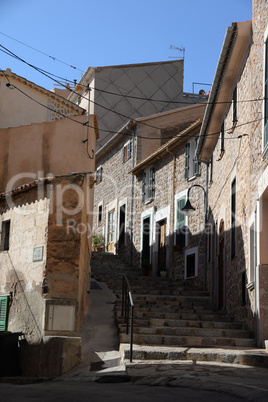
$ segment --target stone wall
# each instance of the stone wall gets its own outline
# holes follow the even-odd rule
[[[142,203],[142,172],[138,173],[136,179],[134,203],[135,214],[134,231],[134,246],[135,264],[138,268],[141,263],[141,253],[142,241],[141,237],[142,229],[142,218],[147,212],[152,213],[153,247],[152,255],[153,271],[157,275],[157,255],[158,251],[156,229],[156,219],[161,219],[161,210],[168,222],[169,232],[167,233],[168,241],[167,253],[169,254],[167,259],[168,263],[169,276],[185,283],[190,286],[203,287],[205,253],[204,252],[204,237],[203,233],[205,221],[204,206],[204,198],[203,191],[197,188],[193,189],[190,196],[192,205],[196,208],[194,216],[188,218],[188,242],[186,247],[178,248],[174,247],[175,207],[175,199],[177,195],[183,192],[186,194],[187,189],[192,185],[197,184],[202,185],[205,189],[205,168],[201,164],[199,167],[199,174],[194,178],[189,181],[185,180],[185,145],[187,141],[183,141],[174,152],[175,155],[167,153],[158,160],[151,162],[155,169],[154,194],[153,200],[145,204]],[[198,247],[199,262],[198,273],[197,277],[185,280],[185,251],[194,247]],[[199,130],[191,132],[192,136],[197,135]],[[175,172],[174,169],[174,156],[175,158]],[[174,188],[173,185],[173,177],[174,179]]]
[[[122,135],[122,139],[96,164],[96,170],[102,167],[102,182],[95,182],[94,197],[93,233],[94,234],[99,235],[103,235],[105,240],[105,248],[107,251],[107,220],[109,210],[115,209],[115,250],[119,253],[121,257],[125,259],[129,262],[130,234],[131,199],[131,194],[132,178],[129,172],[132,166],[132,159],[133,147],[131,144],[131,156],[123,164],[122,159],[122,149],[130,139]],[[119,235],[119,212],[121,203],[126,205],[126,214],[125,218],[126,224],[126,228],[125,245],[119,249],[118,241]],[[99,205],[102,205],[102,221],[100,225],[98,222],[98,211]]]

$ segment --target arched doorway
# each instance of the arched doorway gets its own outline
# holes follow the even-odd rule
[[[221,220],[219,230],[219,244],[218,265],[218,309],[221,310],[224,308],[225,301],[224,299],[225,291],[224,270],[224,220]]]

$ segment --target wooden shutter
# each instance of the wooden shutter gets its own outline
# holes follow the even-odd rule
[[[190,150],[190,143],[187,143],[185,147],[185,179],[188,180],[189,176],[189,166]]]
[[[7,314],[8,300],[8,296],[4,296],[6,297],[0,297],[0,331],[5,331],[6,329],[6,322]]]
[[[152,167],[150,168],[149,183],[149,199],[152,199],[153,198],[154,182],[154,168]]]
[[[194,175],[197,175],[198,173],[198,160],[196,156],[196,152],[198,143],[198,137],[195,138],[194,147]]]
[[[263,147],[265,148],[266,145],[268,141],[268,96],[268,37],[265,44],[265,72],[264,83],[265,87],[264,94],[265,92],[264,109],[264,115],[265,113],[264,120],[264,142]]]
[[[142,202],[145,203],[146,197],[146,172],[143,172],[142,183]]]
[[[131,155],[131,142],[128,142],[127,147],[127,159],[130,159]]]
[[[231,192],[232,192],[231,195],[231,257],[234,258],[236,253],[236,179],[234,179],[232,183]]]
[[[185,223],[186,217],[184,213],[183,214],[182,209],[185,205],[186,201],[186,197],[183,197],[177,200],[177,208],[176,227],[176,245],[181,245],[179,246],[185,247],[186,241],[186,235],[185,230],[186,232],[186,227]]]
[[[237,87],[235,87],[233,94],[233,125],[236,121],[237,123]]]

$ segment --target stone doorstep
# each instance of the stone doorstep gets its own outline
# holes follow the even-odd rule
[[[172,362],[177,360],[182,361],[186,361],[197,362],[195,361],[235,364],[246,366],[251,366],[263,368],[268,368],[268,351],[264,349],[243,348],[214,348],[172,347],[159,347],[134,345],[133,350],[133,359],[144,361],[142,362],[157,360],[155,361],[163,360]],[[128,344],[120,344],[120,350],[122,362],[126,364],[129,360],[130,353]]]

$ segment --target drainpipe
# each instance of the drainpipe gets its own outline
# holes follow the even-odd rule
[[[132,267],[133,263],[133,220],[134,200],[134,176],[132,173],[131,184],[131,205],[130,224],[130,264]],[[134,129],[132,131],[132,168],[134,168],[135,161],[134,156],[135,139],[136,127],[134,127]]]
[[[208,183],[209,167],[209,163],[207,163],[206,166],[206,185],[205,190],[206,188],[205,207],[205,219],[204,238],[204,259],[205,257],[204,266],[204,290],[208,290],[206,289],[207,287],[207,234],[206,232],[207,228],[208,214],[207,210],[208,206]]]
[[[176,154],[169,151],[167,146],[166,148],[166,152],[173,156],[173,176],[172,195],[172,200],[171,219],[171,224],[173,228],[174,229],[174,225],[175,205],[175,182],[176,162]],[[174,250],[172,253],[174,242],[174,230],[172,231],[173,235],[171,241],[172,242],[169,242],[173,244],[169,244],[170,248],[171,266],[171,271],[174,276]]]

